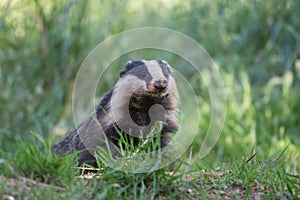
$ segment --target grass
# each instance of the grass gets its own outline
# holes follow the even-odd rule
[[[49,143],[42,139],[43,146],[42,151],[39,145],[42,141],[36,140],[34,141],[28,141],[27,145],[22,145],[19,150],[24,152],[13,157],[5,156],[1,160],[0,169],[6,174],[0,177],[2,182],[0,190],[1,195],[12,196],[17,199],[29,198],[50,199],[54,198],[73,199],[83,198],[90,199],[100,199],[108,197],[111,199],[119,198],[126,199],[174,199],[198,198],[205,199],[218,198],[247,199],[251,198],[274,199],[288,198],[293,199],[299,198],[300,190],[300,176],[287,173],[285,169],[285,154],[287,148],[265,160],[254,154],[246,159],[234,158],[228,163],[213,169],[209,168],[205,170],[202,165],[197,167],[199,169],[183,171],[182,169],[187,167],[186,163],[178,162],[172,172],[164,168],[153,172],[134,174],[116,170],[105,166],[87,174],[83,175],[79,175],[79,169],[74,168],[74,156],[71,155],[61,158],[55,156],[50,152]]]
[[[59,0],[13,1],[5,0],[0,2],[0,182],[0,196],[10,195],[18,199],[51,199],[56,198],[63,199],[132,198],[136,199],[195,198],[219,198],[248,199],[255,198],[270,199],[299,198],[300,146],[299,128],[300,120],[300,67],[299,63],[300,33],[300,5],[297,0],[275,1],[228,1],[190,0],[182,2],[142,1],[87,1]],[[74,162],[76,154],[60,158],[50,153],[50,145],[57,141],[73,127],[71,96],[76,73],[82,61],[97,44],[109,36],[129,29],[144,26],[156,26],[174,29],[190,36],[204,47],[218,65],[225,85],[226,95],[226,119],[221,136],[210,154],[203,159],[198,159],[198,152],[210,121],[210,97],[203,79],[187,67],[188,63],[177,55],[159,50],[142,50],[129,53],[114,61],[97,88],[99,95],[113,87],[120,69],[128,59],[144,58],[166,60],[189,80],[196,92],[200,109],[200,122],[197,136],[189,149],[171,168],[164,168],[150,173],[132,174],[115,170],[104,166],[94,175],[82,177]]]

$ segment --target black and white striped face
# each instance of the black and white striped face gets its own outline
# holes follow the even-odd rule
[[[170,78],[172,80],[171,69],[167,62],[160,60],[141,60],[137,61],[129,61],[126,66],[125,69],[120,72],[121,79],[127,80],[128,83],[139,89],[137,92],[159,97],[166,93],[168,90],[172,81],[170,83]]]

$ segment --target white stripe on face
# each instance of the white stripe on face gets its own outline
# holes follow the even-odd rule
[[[150,73],[153,78],[153,80],[157,79],[161,77],[164,77],[163,73],[161,68],[157,62],[158,61],[152,60],[148,61],[146,60],[142,60],[145,64],[149,73]]]

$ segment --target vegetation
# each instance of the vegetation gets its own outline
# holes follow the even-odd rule
[[[260,198],[265,199],[300,198],[300,136],[299,132],[300,126],[300,2],[296,0],[277,1],[236,1],[230,0],[204,1],[188,0],[183,2],[177,1],[135,1],[55,0],[51,1],[37,0],[11,1],[5,0],[0,3],[0,144],[0,195],[4,198],[12,196],[18,199],[28,198],[49,199],[57,198],[74,199],[128,198],[132,199],[197,198]],[[81,176],[73,161],[76,155],[70,155],[60,159],[50,152],[50,145],[62,138],[73,126],[71,99],[75,76],[83,60],[96,45],[108,37],[126,30],[146,26],[162,27],[177,30],[191,37],[204,47],[219,67],[226,88],[226,118],[221,137],[211,153],[203,159],[194,159],[210,121],[210,97],[200,77],[188,71],[183,73],[190,80],[195,80],[193,87],[201,91],[198,95],[201,118],[198,135],[193,144],[172,169],[166,168],[143,174],[133,174],[115,170],[105,166],[99,169],[96,175]],[[130,55],[124,55],[114,62],[99,86],[99,95],[113,86],[120,69]],[[145,50],[137,53],[142,58],[165,59],[175,67],[184,64],[178,56],[158,51]]]

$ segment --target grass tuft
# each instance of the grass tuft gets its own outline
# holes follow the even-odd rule
[[[6,176],[13,176],[17,174],[21,176],[29,177],[34,180],[44,183],[50,184],[54,184],[60,186],[64,186],[71,181],[74,181],[74,177],[76,174],[76,170],[74,170],[74,167],[76,155],[69,155],[65,157],[58,157],[51,152],[51,143],[47,141],[36,132],[31,132],[34,138],[30,140],[24,140],[19,143],[19,147],[16,154],[4,154],[2,151],[1,158],[6,161],[1,165],[1,171],[5,173]]]

